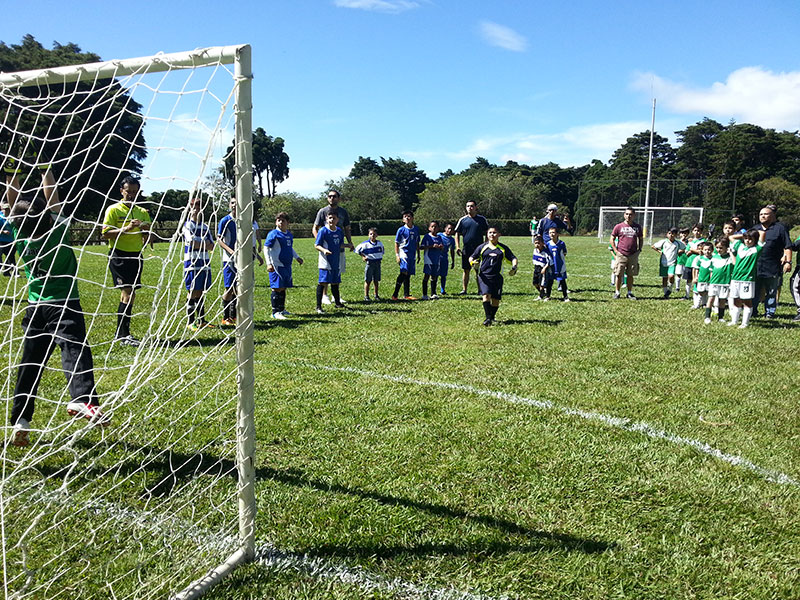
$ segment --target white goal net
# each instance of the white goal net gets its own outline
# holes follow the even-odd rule
[[[6,261],[0,283],[0,376],[4,407],[0,520],[4,596],[8,598],[192,598],[252,555],[255,504],[253,490],[252,239],[250,47],[237,46],[0,75],[0,156],[4,215],[13,225],[15,255]],[[238,272],[238,312],[219,300],[225,289],[215,233],[235,195],[237,248],[232,260]],[[109,250],[127,252],[125,266],[142,257],[141,288],[109,271]],[[204,304],[188,302],[187,282],[203,292]],[[140,189],[139,196],[120,206],[121,189]],[[236,159],[234,173],[221,171],[227,153]],[[239,317],[235,328],[219,327],[222,316]],[[194,224],[187,242],[182,235],[187,220]],[[38,202],[48,202],[51,212],[37,213]],[[142,249],[121,247],[137,238]],[[138,185],[120,183],[133,174]],[[202,272],[209,284],[196,283]]]
[[[650,207],[646,209],[642,207],[634,207],[636,211],[636,221],[644,228],[644,242],[651,245],[654,239],[659,239],[665,237],[668,230],[674,227],[679,228],[690,228],[697,223],[702,223],[704,211],[702,207]],[[626,207],[620,206],[606,206],[599,209],[598,239],[601,243],[609,241],[612,230],[619,223],[623,221],[623,217]]]

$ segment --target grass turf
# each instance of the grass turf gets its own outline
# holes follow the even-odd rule
[[[656,253],[647,249],[635,290],[640,301],[611,300],[608,250],[594,238],[565,238],[572,303],[533,302],[528,238],[503,238],[522,260],[519,276],[507,279],[496,327],[482,328],[483,312],[476,296],[458,297],[460,270],[449,274],[448,296],[436,301],[363,303],[362,264],[351,254],[342,288],[348,307],[315,314],[316,255],[311,240],[296,240],[296,249],[308,262],[294,269],[296,287],[288,292],[289,321],[271,320],[265,270],[257,268],[256,319],[257,536],[296,562],[262,561],[241,569],[209,594],[210,598],[343,598],[423,596],[448,588],[496,597],[659,598],[787,598],[800,596],[800,458],[796,394],[800,373],[791,351],[800,338],[791,307],[782,304],[777,321],[754,320],[747,331],[702,322],[703,315],[679,299],[662,300]],[[95,464],[93,494],[107,486],[113,505],[136,511],[181,507],[176,515],[209,531],[229,530],[236,511],[231,477],[214,478],[229,468],[232,406],[193,406],[193,395],[173,399],[169,415],[138,424],[136,403],[125,404],[114,419],[125,424],[123,443],[113,429],[87,442],[80,460]],[[171,341],[168,361],[148,387],[159,387],[198,363],[224,400],[231,395],[235,359],[222,330],[206,330],[178,349],[176,340],[187,339],[180,313],[163,338]],[[115,292],[87,283],[81,287],[85,310],[104,314],[94,319],[90,334],[98,365],[105,368],[101,392],[119,385],[140,356],[134,350],[109,346],[117,300]],[[41,456],[36,469],[25,469],[26,450],[8,449],[3,456],[10,472],[44,480],[43,490],[58,489],[58,471],[76,460],[57,451]],[[140,292],[133,329],[140,334],[160,318],[149,306],[183,296],[179,266],[167,273],[172,283]],[[754,470],[702,453],[685,442],[646,435],[653,429],[703,443],[795,481],[781,484]],[[175,557],[159,557],[147,570],[162,572],[151,588],[178,589],[190,573],[164,578]],[[81,276],[88,281],[104,281],[106,263],[101,251],[81,257]],[[351,574],[361,569],[387,583],[378,586],[343,577],[323,576],[313,558]],[[81,586],[83,596],[107,597],[102,555],[92,559],[102,573]],[[67,548],[83,539],[77,523],[40,543]],[[57,371],[46,374],[42,394],[59,397],[64,379]],[[144,281],[152,287],[164,248],[151,251]],[[397,271],[388,253],[381,293],[390,297]],[[608,416],[646,423],[651,429],[633,432],[609,422]],[[186,533],[172,550],[191,552],[198,539]],[[111,569],[141,573],[136,560],[117,560]],[[213,566],[214,552],[198,558],[195,574]],[[131,584],[118,584],[119,596],[145,597]],[[208,308],[218,310],[218,287],[209,293]],[[551,408],[516,402],[520,397],[550,403]],[[422,274],[413,277],[413,294],[420,295]],[[569,413],[571,408],[596,413],[597,419]],[[184,402],[193,409],[176,420]],[[122,464],[136,476],[119,475]],[[122,538],[138,534],[125,526]],[[6,527],[24,524],[7,518]]]

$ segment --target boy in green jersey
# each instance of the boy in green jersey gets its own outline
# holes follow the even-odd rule
[[[34,412],[34,402],[45,367],[56,345],[61,349],[62,368],[67,378],[71,400],[66,407],[68,414],[85,418],[95,425],[106,426],[111,421],[101,412],[94,378],[92,353],[87,341],[86,327],[77,287],[77,261],[72,249],[68,221],[52,211],[59,205],[58,192],[52,172],[48,169],[42,179],[42,188],[32,193],[20,193],[16,172],[8,178],[7,195],[11,208],[10,215],[16,244],[28,283],[28,306],[22,321],[23,337],[21,362],[18,370],[10,421],[13,427],[12,444],[16,446],[28,446],[30,425]]]
[[[684,252],[679,254],[676,261],[675,272],[675,289],[680,291],[681,287],[681,282],[683,278],[686,267],[687,256],[686,252],[689,236],[689,228],[680,228],[678,234],[678,240],[683,244]]]
[[[711,260],[715,246],[710,242],[706,241],[698,246],[701,253],[699,257],[695,259],[693,270],[693,278],[695,282],[694,289],[693,304],[692,309],[698,309],[706,305],[710,278]]]
[[[706,238],[702,236],[704,227],[702,223],[696,223],[692,229],[692,237],[686,243],[686,249],[685,251],[686,257],[684,269],[684,276],[686,283],[686,293],[683,299],[691,299],[692,285],[694,273],[694,262],[700,257],[701,253],[700,245],[706,241]]]
[[[731,250],[735,261],[731,276],[730,295],[734,300],[734,306],[731,310],[731,320],[727,325],[736,326],[740,312],[742,317],[740,328],[747,328],[753,309],[753,299],[755,295],[755,280],[757,268],[757,262],[763,246],[764,231],[750,230],[743,235],[743,239],[736,242]]]
[[[716,250],[711,259],[711,270],[709,282],[708,300],[706,304],[704,324],[711,324],[711,311],[715,305],[718,309],[718,319],[720,323],[724,323],[725,304],[729,295],[729,289],[733,265],[733,258],[729,253],[730,244],[726,236],[716,242]]]

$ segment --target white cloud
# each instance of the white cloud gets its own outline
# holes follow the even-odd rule
[[[527,39],[523,36],[510,28],[499,24],[487,21],[480,22],[480,30],[481,36],[488,44],[512,51],[519,52],[524,52],[527,48]]]
[[[290,167],[290,173],[288,178],[283,182],[278,185],[278,193],[291,191],[302,195],[314,197],[325,190],[325,182],[331,180],[347,177],[353,165],[345,167],[333,168],[308,168]]]
[[[419,3],[411,0],[334,0],[334,5],[338,7],[357,9],[395,14],[419,7]]]
[[[746,122],[765,127],[794,131],[800,128],[800,71],[775,73],[760,67],[744,67],[731,73],[724,82],[715,82],[707,87],[693,87],[663,78],[651,73],[636,74],[632,83],[634,89],[654,94],[659,104],[674,112],[684,114],[697,114],[719,119],[725,122],[732,118],[739,122]]]

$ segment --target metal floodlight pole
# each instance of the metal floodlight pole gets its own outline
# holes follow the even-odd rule
[[[652,167],[652,160],[654,137],[654,127],[656,104],[656,99],[653,98],[652,116],[651,123],[650,138],[648,158],[648,163],[644,210],[645,212],[645,227],[644,236],[647,237],[647,221],[646,217],[649,207],[651,181]]]

